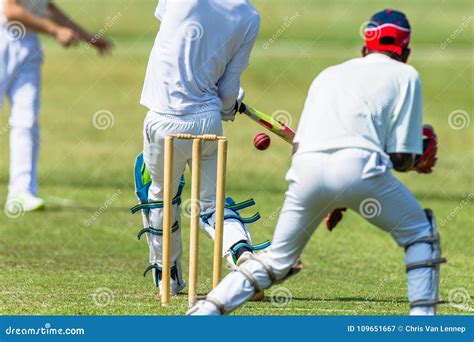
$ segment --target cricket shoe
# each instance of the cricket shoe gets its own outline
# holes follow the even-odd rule
[[[11,218],[16,218],[21,216],[25,213],[30,212],[42,210],[45,208],[45,203],[43,199],[39,198],[28,193],[20,193],[14,197],[7,200],[7,202],[5,205],[4,211],[7,216]]]
[[[173,266],[171,270],[170,293],[173,297],[177,295],[186,287],[186,283],[178,272],[176,266]],[[155,268],[155,272],[153,274],[155,284],[158,283],[158,285],[160,292],[160,296],[162,292],[162,274],[161,270]],[[157,280],[158,277],[158,282]]]
[[[199,300],[193,307],[189,309],[186,315],[191,316],[215,316],[222,315],[223,313],[219,311],[219,310],[216,305],[209,301],[204,299],[205,300]]]
[[[436,307],[434,306],[423,306],[419,307],[415,307],[411,308],[410,313],[411,316],[430,316],[435,315],[436,309]]]
[[[186,286],[186,284],[184,280],[182,280],[179,282],[176,280],[172,278],[171,280],[170,287],[170,292],[171,296],[177,296]],[[160,281],[159,286],[160,291],[160,295],[161,295],[162,289],[162,281]]]

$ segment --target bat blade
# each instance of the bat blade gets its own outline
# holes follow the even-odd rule
[[[248,105],[242,104],[239,111],[240,113],[244,114],[254,121],[273,133],[277,135],[288,143],[292,144],[296,133],[293,129],[287,126],[282,122]]]

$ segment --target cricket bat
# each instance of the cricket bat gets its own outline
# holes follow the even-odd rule
[[[242,103],[239,112],[246,115],[251,119],[267,129],[277,135],[288,143],[292,144],[296,133],[293,129],[287,126],[282,122],[273,118],[270,116],[246,104]]]

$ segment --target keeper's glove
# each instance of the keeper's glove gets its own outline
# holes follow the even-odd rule
[[[435,165],[437,161],[437,152],[438,140],[437,136],[434,131],[434,128],[430,125],[424,125],[423,130],[423,153],[421,156],[417,156],[414,169],[419,173],[424,174],[428,174],[432,172]]]
[[[222,112],[221,114],[223,122],[224,121],[233,121],[235,120],[235,116],[240,108],[243,101],[245,97],[245,90],[242,88],[240,88],[239,91],[238,97],[237,97],[235,105],[231,111],[227,112]]]

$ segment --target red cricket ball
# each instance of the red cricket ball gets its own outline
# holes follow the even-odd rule
[[[270,145],[271,141],[270,137],[267,134],[263,133],[258,133],[254,138],[254,145],[258,150],[263,151],[267,149]]]

